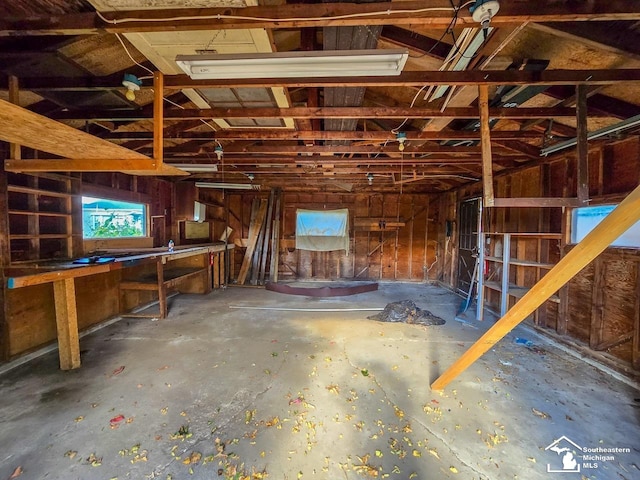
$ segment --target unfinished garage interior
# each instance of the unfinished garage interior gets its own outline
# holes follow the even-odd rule
[[[341,2],[308,0],[17,0],[0,4],[0,268],[0,479],[413,479],[640,479],[640,5],[635,0],[428,0]]]

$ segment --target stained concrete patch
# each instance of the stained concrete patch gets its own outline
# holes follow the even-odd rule
[[[379,307],[407,298],[446,320],[452,320],[461,300],[446,290],[419,284],[381,284],[380,291],[330,300],[293,297],[257,289],[231,288],[205,296],[185,295],[175,298],[166,321],[125,320],[82,338],[82,368],[68,373],[57,370],[57,354],[49,354],[0,376],[0,446],[0,479],[8,478],[18,465],[25,470],[19,479],[230,479],[356,479],[360,478],[419,479],[548,479],[547,465],[558,461],[558,455],[544,448],[563,435],[581,446],[630,447],[631,452],[581,472],[588,479],[631,479],[638,476],[640,433],[637,427],[640,413],[633,400],[639,392],[546,343],[538,351],[513,342],[527,333],[519,329],[505,338],[442,392],[432,392],[428,386],[491,325],[488,321],[473,329],[453,320],[437,328],[399,323],[371,322],[365,312],[284,312],[229,309],[227,305],[307,307]]]

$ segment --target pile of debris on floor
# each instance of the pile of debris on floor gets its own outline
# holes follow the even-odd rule
[[[368,319],[386,322],[401,322],[411,324],[417,324],[426,326],[437,325],[441,325],[445,324],[445,320],[433,314],[427,310],[421,310],[412,300],[402,300],[404,301],[394,302],[387,304],[383,311],[378,314],[368,317]]]

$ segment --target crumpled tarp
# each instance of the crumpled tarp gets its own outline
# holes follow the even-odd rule
[[[349,216],[348,209],[344,209],[320,211],[296,209],[296,249],[315,251],[327,251],[344,250],[348,256],[349,250],[349,235],[348,220]]]
[[[446,323],[445,320],[437,316],[426,310],[419,309],[412,300],[405,300],[397,302],[389,303],[381,313],[367,317],[368,319],[386,322],[400,322],[412,324],[418,324],[427,326],[432,325],[442,325]]]

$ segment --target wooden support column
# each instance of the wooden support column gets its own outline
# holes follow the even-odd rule
[[[576,107],[577,127],[577,194],[578,202],[582,205],[587,205],[589,198],[589,181],[588,158],[587,106],[587,87],[583,84],[579,84],[576,88],[577,103]]]
[[[61,280],[53,281],[56,321],[60,363],[61,370],[68,370],[79,368],[81,364],[80,359],[80,353],[75,290],[75,282],[74,278],[68,278]]]
[[[492,327],[430,386],[435,390],[441,390],[479,358],[483,354],[490,349],[516,326],[532,313],[601,253],[614,241],[640,219],[640,186],[634,190],[598,225],[578,244],[565,256],[537,283]]]
[[[153,125],[153,132],[154,136],[153,141],[153,161],[157,170],[162,169],[163,159],[163,108],[164,96],[163,98],[164,88],[164,78],[162,72],[156,71],[153,76],[154,84]]]
[[[168,313],[166,293],[166,287],[164,283],[164,265],[161,258],[156,261],[157,279],[157,284],[159,299],[160,318],[165,319]]]
[[[493,183],[492,160],[489,118],[489,97],[487,85],[479,85],[479,104],[480,116],[481,138],[482,160],[483,188],[483,194],[484,206],[489,207],[494,206],[494,194]]]
[[[636,276],[636,293],[634,313],[634,321],[632,345],[632,364],[635,369],[640,369],[640,262],[635,262]]]
[[[8,88],[9,102],[19,106],[19,81],[16,76],[10,75],[8,78]],[[9,148],[9,158],[19,160],[21,159],[21,145],[16,143],[10,143]]]

